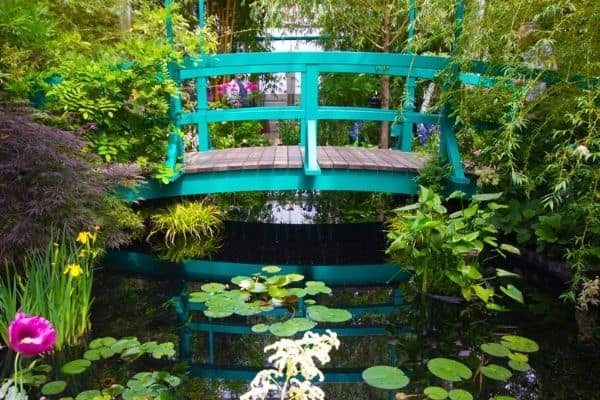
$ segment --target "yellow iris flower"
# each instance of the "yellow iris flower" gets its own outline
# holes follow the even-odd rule
[[[68,274],[72,277],[76,277],[82,274],[83,270],[79,264],[68,264],[63,272],[64,274]]]
[[[84,245],[88,244],[89,241],[94,242],[96,238],[96,234],[86,231],[79,232],[77,236],[76,241]]]

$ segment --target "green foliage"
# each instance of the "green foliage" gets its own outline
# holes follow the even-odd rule
[[[205,201],[185,201],[173,204],[150,217],[151,223],[151,230],[147,237],[147,240],[158,234],[162,236],[162,241],[153,245],[164,257],[172,261],[179,261],[186,258],[203,257],[213,252],[218,246],[220,242],[220,233],[223,222],[223,214],[218,207]]]
[[[292,120],[282,120],[277,122],[277,126],[278,134],[282,145],[298,145],[300,142],[300,133],[299,122]]]
[[[455,212],[449,213],[440,196],[428,188],[420,186],[418,202],[395,210],[395,215],[388,220],[389,228],[387,236],[389,241],[387,252],[394,260],[414,272],[413,278],[421,292],[455,294],[458,289],[466,301],[476,297],[483,301],[488,308],[496,310],[501,309],[493,300],[498,294],[484,279],[479,266],[479,256],[486,247],[501,255],[506,253],[519,253],[518,249],[506,244],[499,244],[497,240],[498,231],[492,222],[495,212],[506,207],[495,202],[501,194],[487,194],[473,195],[470,204]],[[516,287],[511,285],[501,288],[503,293],[517,301],[522,302],[522,295]],[[463,194],[456,192],[449,196],[447,200],[462,198]],[[502,269],[496,276],[505,276]]]
[[[230,282],[238,287],[234,289],[220,283],[208,283],[201,286],[201,291],[196,291],[189,294],[189,303],[202,303],[204,315],[211,318],[225,318],[233,315],[250,316],[269,312],[281,307],[287,308],[291,314],[290,318],[282,322],[277,322],[270,324],[258,323],[251,328],[256,333],[268,332],[277,336],[292,336],[299,332],[312,329],[316,322],[325,322],[336,323],[348,321],[353,316],[347,311],[314,304],[306,308],[307,318],[295,317],[300,301],[309,304],[308,296],[315,296],[321,293],[330,294],[332,290],[321,281],[306,281],[304,287],[291,286],[304,280],[304,276],[299,274],[276,274],[282,270],[276,266],[264,266],[261,273],[256,273],[252,277],[242,276],[233,277]]]
[[[209,124],[209,130],[211,134],[211,139],[215,148],[220,149],[225,148],[242,147],[267,146],[271,144],[268,138],[262,134],[263,129],[261,123],[257,121],[246,121],[242,122],[233,122],[215,123]]]
[[[24,275],[13,273],[7,268],[5,279],[0,279],[0,334],[5,343],[8,343],[7,328],[18,310],[31,315],[40,315],[48,319],[57,330],[57,339],[54,346],[57,350],[79,343],[90,327],[90,312],[92,301],[93,266],[100,251],[95,245],[96,233],[81,232],[76,241],[63,234],[61,238],[52,238],[42,254],[34,252],[27,254],[23,262]]]

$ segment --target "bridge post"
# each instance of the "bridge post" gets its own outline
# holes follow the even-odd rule
[[[318,118],[317,112],[318,110],[318,83],[319,73],[316,65],[307,65],[306,72],[302,74],[302,80],[301,84],[302,88],[301,101],[304,112],[304,116],[301,121],[301,144],[304,148],[304,170],[306,175],[319,175],[321,171],[317,161],[318,157],[317,150]]]
[[[448,161],[452,169],[452,173],[450,177],[451,182],[461,185],[466,185],[470,183],[470,180],[465,176],[458,144],[452,125],[452,121],[445,115],[441,119],[440,144],[440,159]]]

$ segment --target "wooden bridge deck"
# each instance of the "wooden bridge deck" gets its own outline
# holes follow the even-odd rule
[[[204,152],[186,153],[184,174],[207,172],[241,170],[278,169],[298,169],[303,168],[304,150],[298,146],[269,146],[265,147],[250,147],[215,150]],[[408,172],[418,172],[426,162],[426,158],[413,153],[382,149],[354,147],[319,146],[317,159],[320,167],[324,169],[345,169]]]

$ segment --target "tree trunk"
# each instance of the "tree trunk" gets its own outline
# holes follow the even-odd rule
[[[386,4],[384,8],[384,15],[382,29],[383,42],[382,45],[382,50],[385,54],[389,52],[391,39],[390,35],[391,17],[391,8]],[[381,88],[381,109],[389,109],[390,101],[390,79],[389,75],[383,75],[380,80]],[[389,147],[389,121],[382,121],[380,129],[379,148],[386,149]]]

